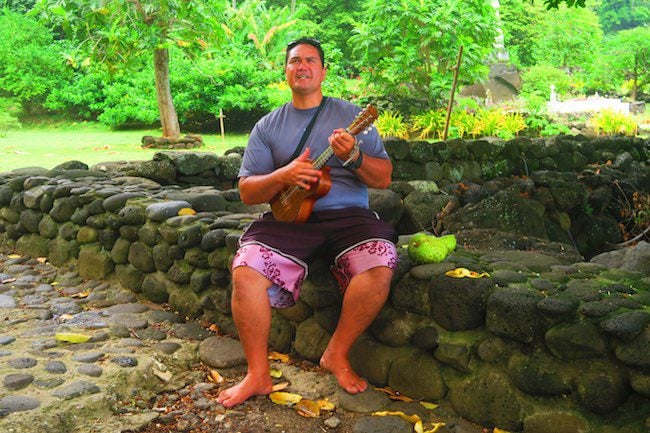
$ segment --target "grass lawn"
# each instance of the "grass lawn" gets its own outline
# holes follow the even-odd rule
[[[9,131],[5,136],[0,136],[0,173],[19,168],[36,166],[50,169],[61,163],[72,160],[78,160],[91,166],[100,162],[123,160],[151,160],[154,154],[166,149],[142,149],[140,140],[144,135],[161,136],[160,130],[143,130],[113,131],[101,124],[84,122],[75,124],[71,123],[37,126],[27,126]],[[211,152],[221,155],[227,150],[236,146],[246,146],[248,136],[244,134],[226,134],[224,142],[219,134],[210,135],[202,134],[205,146],[191,150]]]

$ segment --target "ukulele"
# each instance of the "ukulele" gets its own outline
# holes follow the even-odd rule
[[[295,185],[286,186],[281,189],[273,198],[270,202],[272,213],[276,220],[286,222],[305,222],[311,214],[316,201],[325,195],[330,191],[331,185],[330,167],[324,165],[334,154],[332,147],[330,145],[312,164],[315,169],[323,169],[320,180],[312,184],[309,190]],[[377,119],[378,113],[376,108],[369,104],[354,120],[346,129],[349,134],[356,135],[363,131]]]

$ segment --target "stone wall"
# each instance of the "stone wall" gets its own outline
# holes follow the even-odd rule
[[[650,425],[650,245],[644,242],[625,250],[610,253],[619,259],[583,261],[570,245],[546,238],[484,228],[458,226],[459,248],[442,263],[414,266],[403,247],[388,304],[352,352],[353,367],[377,386],[387,385],[412,398],[448,402],[458,414],[480,424],[529,433],[594,432],[638,432]],[[124,287],[186,315],[214,323],[226,333],[236,334],[230,311],[230,263],[243,229],[267,206],[243,206],[234,187],[241,149],[222,157],[204,153],[159,153],[152,161],[100,164],[90,169],[75,161],[51,170],[30,168],[0,175],[0,245],[34,257],[44,257],[62,269],[76,269],[83,278],[91,280],[115,279]],[[609,148],[601,140],[561,137],[548,143],[520,139],[502,143],[452,141],[428,146],[420,142],[388,142],[388,148],[395,161],[395,181],[389,190],[371,192],[373,207],[396,226],[407,227],[404,218],[416,221],[414,208],[427,199],[409,200],[411,194],[430,193],[447,197],[436,186],[453,188],[460,182],[486,185],[498,175],[542,177],[540,169],[582,170],[595,160],[610,161],[628,174],[643,169],[639,182],[647,181],[648,141],[608,139],[626,151]],[[317,362],[336,324],[342,298],[325,262],[315,262],[296,307],[273,311],[271,347]],[[444,274],[457,266],[488,273],[490,277],[455,279]],[[400,246],[406,244],[411,231],[401,230]]]

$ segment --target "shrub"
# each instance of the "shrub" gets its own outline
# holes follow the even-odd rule
[[[449,138],[465,138],[465,136],[471,134],[475,128],[476,124],[476,119],[473,113],[463,110],[453,110],[450,119],[450,124],[448,134]]]
[[[442,108],[437,110],[429,110],[422,114],[413,116],[412,120],[413,122],[412,131],[418,133],[418,139],[425,139],[434,137],[437,138],[442,138],[446,116],[446,111]]]
[[[595,131],[597,135],[621,135],[632,136],[636,135],[638,128],[636,121],[630,115],[608,109],[599,112],[590,119],[589,124]]]
[[[409,137],[408,128],[402,116],[398,113],[391,111],[383,111],[375,122],[375,125],[379,133],[383,137],[393,137],[402,139],[406,139]]]
[[[0,98],[0,137],[5,137],[10,130],[20,128],[22,125],[16,116],[20,113],[20,104],[15,99],[9,98]]]
[[[571,78],[565,71],[555,67],[547,65],[538,65],[530,68],[522,74],[522,85],[520,93],[521,97],[529,97],[533,95],[543,98],[545,101],[549,100],[551,92],[550,85],[554,85],[556,93],[560,96],[570,95],[572,87]]]

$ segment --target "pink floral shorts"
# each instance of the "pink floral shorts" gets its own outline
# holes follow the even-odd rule
[[[307,264],[299,258],[285,254],[269,246],[255,241],[251,241],[241,245],[233,261],[232,268],[240,266],[248,266],[256,270],[272,282],[268,290],[271,306],[279,308],[293,306],[298,299],[302,282],[306,278],[308,270]],[[356,275],[378,266],[384,266],[394,270],[397,264],[397,253],[395,245],[391,242],[384,239],[370,239],[354,245],[339,254],[330,269],[339,283],[340,288],[343,293],[352,278]]]

